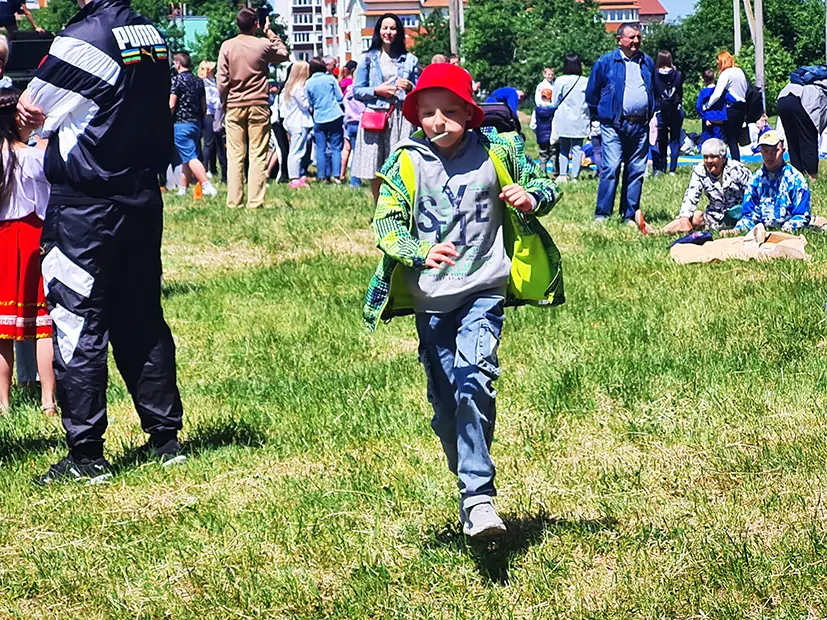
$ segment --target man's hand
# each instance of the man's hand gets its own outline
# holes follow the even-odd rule
[[[31,104],[27,90],[20,96],[17,107],[18,119],[18,124],[22,129],[33,130],[42,126],[46,119],[45,115],[39,107]]]
[[[528,213],[532,211],[536,204],[523,187],[518,184],[512,184],[502,188],[499,198],[518,210],[524,213]]]
[[[44,28],[37,26],[39,27],[35,27],[36,32],[43,34],[46,32]]]
[[[460,256],[454,244],[450,242],[443,242],[437,244],[432,247],[425,262],[426,267],[438,269],[444,264],[451,266],[456,264],[453,258]]]
[[[413,89],[413,83],[406,79],[398,78],[395,83],[396,89],[401,89],[407,92]]]

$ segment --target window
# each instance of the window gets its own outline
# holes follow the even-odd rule
[[[608,10],[602,10],[601,13],[605,21],[612,23],[635,22],[639,20],[639,11],[636,9],[610,9]]]
[[[362,37],[361,42],[362,40],[362,48],[363,52],[365,52],[369,50],[372,41],[372,37]]]
[[[303,7],[312,6],[313,0],[292,0],[292,5],[295,7]]]
[[[352,50],[352,43],[350,39],[347,39],[346,42],[346,50],[347,52],[351,52]]]
[[[312,15],[309,13],[293,13],[293,25],[312,25]]]
[[[401,15],[400,18],[404,27],[409,28],[414,28],[418,26],[418,17],[415,15]]]
[[[294,43],[310,43],[310,33],[306,32],[298,32],[293,34],[293,39]]]
[[[307,61],[311,60],[312,55],[308,52],[296,52],[295,55],[297,60]]]

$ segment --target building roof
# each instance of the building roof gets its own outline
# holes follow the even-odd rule
[[[449,0],[421,0],[421,4],[423,8],[449,8]],[[468,4],[469,0],[463,0],[464,4]]]
[[[661,15],[665,16],[668,12],[660,2],[659,0],[637,0],[640,8],[639,11],[641,16],[656,15]]]

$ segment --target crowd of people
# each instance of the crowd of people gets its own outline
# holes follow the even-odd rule
[[[363,311],[363,323],[373,331],[381,319],[414,313],[436,432],[460,489],[460,521],[467,536],[491,536],[506,530],[493,505],[495,472],[490,453],[496,415],[497,351],[507,305],[555,306],[564,302],[560,252],[537,218],[549,213],[561,196],[560,183],[578,181],[585,141],[599,172],[594,220],[603,222],[612,214],[619,185],[621,217],[650,233],[639,202],[651,152],[655,174],[676,173],[682,134],[684,78],[667,50],[654,61],[640,51],[641,31],[636,23],[619,26],[616,49],[598,58],[586,78],[580,56],[566,55],[559,74],[549,65],[535,91],[533,122],[540,150],[540,164],[527,157],[518,131],[499,131],[487,120],[485,105],[501,106],[516,118],[525,92],[504,85],[478,103],[479,85],[454,56],[438,56],[424,69],[407,47],[400,17],[389,13],[377,20],[370,47],[359,64],[321,57],[292,63],[282,86],[270,81],[270,66],[287,60],[287,47],[265,21],[261,38],[257,13],[244,8],[237,15],[238,36],[224,42],[216,62],[201,62],[195,75],[189,53],[173,54],[174,78],[167,69],[168,49],[158,29],[131,9],[128,0],[79,0],[81,11],[54,43],[60,51],[46,57],[26,92],[0,87],[0,410],[8,410],[15,342],[35,341],[43,410],[61,412],[70,453],[38,479],[45,484],[67,479],[101,481],[112,474],[104,455],[108,342],[149,439],[143,453],[168,465],[185,459],[178,437],[184,415],[176,378],[174,344],[160,304],[162,207],[157,176],[178,163],[180,195],[194,182],[208,196],[216,196],[215,175],[227,184],[227,207],[247,208],[264,205],[268,177],[276,175],[296,190],[305,189],[314,150],[318,182],[343,183],[349,169],[353,187],[369,180],[376,207],[372,225],[383,255],[369,286]],[[700,140],[703,162],[695,166],[677,218],[662,231],[673,235],[706,228],[740,235],[760,224],[796,233],[810,224],[810,192],[805,175],[817,175],[817,139],[827,124],[824,75],[811,68],[781,92],[778,107],[793,161],[786,163],[784,134],[763,124],[756,139],[764,165],[754,173],[739,161],[741,134],[749,114],[749,82],[729,53],[718,54],[718,77],[708,72],[696,104],[704,128]],[[89,99],[90,78],[105,97]],[[9,51],[0,41],[0,74]]]

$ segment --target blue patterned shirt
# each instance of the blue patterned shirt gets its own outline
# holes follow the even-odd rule
[[[763,223],[767,228],[772,227],[779,228],[787,232],[796,232],[809,225],[811,219],[810,206],[810,190],[804,176],[787,162],[782,168],[775,172],[769,172],[764,166],[754,174],[745,194],[742,215],[735,228],[740,232],[747,232],[759,223]]]

